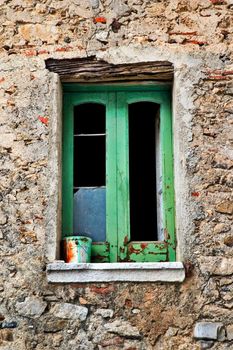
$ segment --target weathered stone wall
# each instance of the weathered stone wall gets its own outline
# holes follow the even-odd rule
[[[166,0],[162,1],[140,0],[89,0],[44,1],[22,0],[0,1],[0,147],[1,153],[0,264],[0,348],[4,350],[103,349],[147,350],[152,349],[233,349],[233,343],[233,263],[232,252],[233,242],[232,223],[233,207],[232,194],[233,180],[232,125],[233,103],[233,67],[232,58],[233,0]],[[45,69],[45,58],[86,57],[91,55],[116,63],[168,60],[175,66],[173,101],[177,238],[178,242],[178,258],[186,263],[187,277],[183,284],[133,284],[127,283],[54,286],[47,284],[45,271],[47,262],[51,257],[51,245],[55,240],[58,219],[53,215],[56,211],[58,193],[57,152],[58,145],[54,145],[54,118],[59,118],[56,107],[56,76]]]

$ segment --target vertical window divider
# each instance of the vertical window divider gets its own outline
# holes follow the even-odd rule
[[[62,236],[69,235],[73,235],[73,158],[74,146],[73,133],[74,129],[73,110],[72,96],[69,94],[64,94],[64,113],[66,117],[63,120],[63,140],[62,163],[62,190],[63,194],[62,203]]]
[[[163,179],[162,183],[163,199],[163,207],[164,229],[164,238],[167,245],[167,253],[169,261],[175,261],[176,252],[175,249],[176,244],[175,235],[175,220],[174,191],[174,187],[173,180],[174,182],[173,159],[173,137],[172,133],[171,110],[171,105],[170,96],[167,94],[163,95],[161,107],[161,136],[162,158],[162,162],[163,170],[162,168]]]
[[[130,240],[130,228],[129,205],[129,161],[128,156],[129,152],[128,139],[128,112],[127,107],[126,92],[118,92],[117,95],[117,180],[118,202],[118,251],[119,261],[123,261],[127,259],[127,245]]]
[[[110,248],[109,257],[111,262],[117,261],[118,232],[117,209],[117,166],[116,162],[117,156],[117,126],[116,103],[116,92],[109,92],[108,95],[106,113],[106,226],[107,224],[106,234],[107,242],[109,242]]]

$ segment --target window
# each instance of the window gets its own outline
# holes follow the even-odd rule
[[[63,235],[81,234],[92,237],[92,262],[144,262],[175,261],[174,194],[173,179],[172,130],[171,105],[171,98],[169,88],[163,85],[115,86],[84,86],[66,83],[63,87],[64,91],[63,149],[63,190],[62,219]]]

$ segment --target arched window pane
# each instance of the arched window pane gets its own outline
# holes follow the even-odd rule
[[[159,202],[159,194],[160,190],[159,186],[160,176],[159,133],[159,105],[151,102],[137,102],[129,105],[128,111],[129,115],[129,170],[130,192],[130,215],[131,241],[152,241],[160,238],[161,210]]]

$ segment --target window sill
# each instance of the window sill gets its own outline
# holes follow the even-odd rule
[[[185,272],[184,265],[180,262],[165,262],[143,263],[76,263],[69,263],[69,264],[59,260],[47,265],[47,279],[49,283],[70,283],[105,282],[183,282],[185,278]]]

